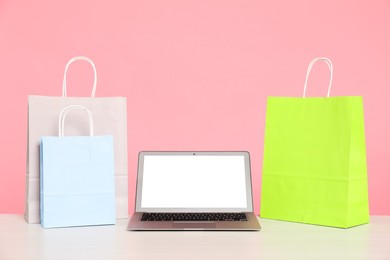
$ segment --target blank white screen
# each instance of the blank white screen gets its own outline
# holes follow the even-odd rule
[[[244,156],[218,156],[214,155],[210,156],[201,155],[189,156],[167,156],[145,155],[144,160],[144,165],[141,208],[247,208],[245,173],[245,161]]]

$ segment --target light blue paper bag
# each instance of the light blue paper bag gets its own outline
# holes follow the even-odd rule
[[[64,107],[59,116],[59,137],[51,136],[42,137],[40,149],[40,193],[41,225],[45,228],[111,224],[115,224],[114,154],[113,149],[113,136],[93,136],[93,120],[91,112],[83,106],[75,105]],[[73,110],[83,110],[88,112],[90,128],[90,136],[68,136],[64,137],[64,123],[67,113]]]

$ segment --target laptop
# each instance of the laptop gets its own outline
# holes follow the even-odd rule
[[[250,165],[250,157],[248,152],[148,152],[139,152],[135,212],[128,224],[127,230],[251,230],[255,231],[261,228],[253,211],[252,191]]]

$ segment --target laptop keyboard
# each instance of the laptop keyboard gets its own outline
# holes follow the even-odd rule
[[[141,221],[247,221],[246,213],[143,213]]]

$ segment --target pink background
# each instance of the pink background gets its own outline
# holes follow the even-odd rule
[[[318,1],[306,0],[290,1],[218,0],[112,1],[80,0],[58,1],[46,0],[28,1],[0,0],[0,85],[2,92],[0,96],[0,213],[24,213],[27,109],[27,94],[60,96],[63,72],[66,62],[73,56],[84,55],[94,59],[98,72],[97,96],[126,96],[128,103],[128,132],[130,209],[133,210],[137,154],[141,150],[247,150],[251,152],[255,211],[259,211],[261,176],[266,99],[268,95],[301,96],[307,64],[316,56],[327,56],[333,60],[335,72],[331,95],[360,95],[364,98],[369,186],[370,214],[390,214],[390,133],[390,26],[390,2],[386,0],[364,1]],[[92,82],[92,71],[85,62],[70,67],[68,95],[89,96]],[[319,64],[313,70],[307,94],[311,96],[325,95],[328,81],[328,73],[324,64]]]

